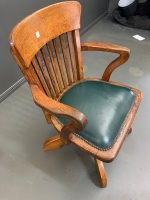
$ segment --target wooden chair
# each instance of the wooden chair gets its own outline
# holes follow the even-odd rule
[[[48,123],[52,123],[58,132],[58,135],[47,140],[44,144],[44,151],[58,148],[64,144],[74,144],[94,157],[99,177],[101,187],[106,187],[107,183],[106,175],[103,162],[110,162],[116,157],[127,134],[131,132],[131,126],[137,110],[139,106],[141,98],[141,92],[136,89],[109,80],[112,73],[116,68],[128,60],[130,51],[128,48],[115,45],[98,42],[90,42],[80,43],[80,36],[79,32],[80,24],[81,5],[75,1],[67,1],[48,6],[39,10],[27,17],[14,27],[10,35],[10,50],[13,56],[29,84],[35,103],[42,109]],[[110,52],[119,54],[119,57],[110,63],[106,68],[101,79],[93,78],[84,78],[83,72],[82,55],[82,51],[99,51]]]

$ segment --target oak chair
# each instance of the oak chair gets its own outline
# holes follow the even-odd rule
[[[67,1],[48,6],[39,10],[27,17],[14,27],[10,35],[10,50],[13,56],[29,84],[35,103],[42,109],[48,123],[53,124],[59,134],[45,141],[44,146],[45,151],[61,147],[64,144],[74,144],[94,157],[95,162],[99,177],[101,187],[106,187],[107,183],[106,175],[103,162],[111,162],[117,155],[125,138],[131,131],[131,125],[133,121],[141,100],[141,91],[109,80],[112,73],[116,68],[128,60],[130,51],[128,48],[115,45],[98,42],[92,42],[80,43],[80,36],[79,32],[80,24],[81,5],[75,1]],[[106,68],[101,79],[95,78],[84,78],[83,72],[82,55],[82,51],[101,51],[119,54],[118,58],[111,62]]]

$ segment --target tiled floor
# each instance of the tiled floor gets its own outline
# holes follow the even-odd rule
[[[33,103],[29,89],[26,83],[0,104],[0,200],[61,200],[101,200],[99,199],[108,200],[150,200],[150,158],[149,154],[150,150],[150,119],[149,115],[150,111],[150,41],[150,32],[142,30],[127,28],[115,23],[109,15],[102,20],[82,36],[82,41],[101,41],[129,47],[131,50],[131,57],[129,61],[113,73],[111,80],[118,81],[130,85],[139,89],[143,92],[143,99],[139,110],[133,125],[133,132],[126,140],[117,158],[111,163],[105,164],[108,181],[108,186],[104,189],[98,188],[98,180],[93,161],[91,157],[74,146],[64,146],[60,149],[47,152],[43,152],[42,145],[45,139],[57,133],[51,125],[47,125],[44,117],[40,109]],[[83,54],[85,77],[99,77],[107,64],[116,56],[109,53],[92,52]],[[138,34],[146,38],[145,40],[140,42],[131,36]]]

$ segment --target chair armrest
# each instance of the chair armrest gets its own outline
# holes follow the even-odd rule
[[[72,133],[74,133],[83,130],[87,123],[87,119],[85,115],[78,110],[75,109],[67,105],[61,103],[48,97],[37,85],[30,85],[30,87],[34,101],[38,106],[50,113],[51,116],[59,117],[64,118],[68,118],[69,120],[63,127],[63,124],[61,130],[62,138],[63,142],[68,143],[69,141],[69,134]]]
[[[81,43],[81,50],[84,51],[99,51],[110,52],[119,54],[119,57],[117,58],[108,65],[103,74],[102,79],[102,80],[107,81],[109,81],[111,75],[114,70],[121,65],[127,61],[129,57],[130,53],[130,49],[129,49],[125,47],[120,46],[113,44],[97,42],[84,42],[86,43]]]

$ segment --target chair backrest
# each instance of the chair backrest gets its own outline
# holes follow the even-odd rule
[[[57,99],[60,95],[65,90],[75,82],[83,78],[82,60],[81,53],[80,37],[79,32],[80,24],[81,6],[78,2],[74,1],[67,1],[48,6],[39,10],[27,17],[14,27],[10,35],[10,49],[13,56],[18,64],[29,84],[37,84],[50,98]]]

